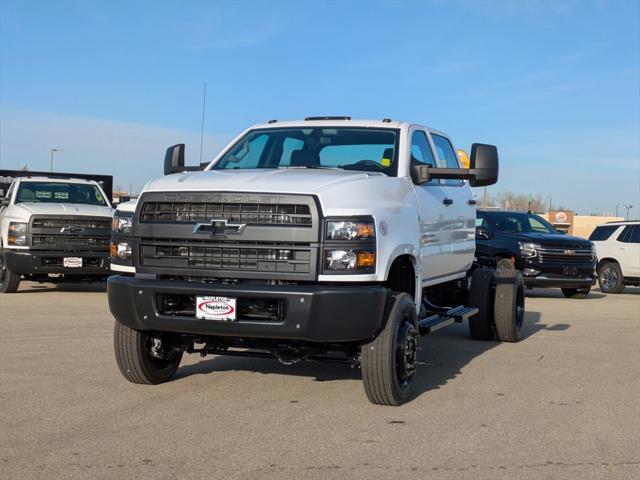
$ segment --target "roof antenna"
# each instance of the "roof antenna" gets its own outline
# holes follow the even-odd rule
[[[205,120],[205,112],[206,90],[206,81],[204,82],[203,93],[202,115],[201,124],[201,132],[200,153],[200,163],[202,163],[203,147],[204,122]]]

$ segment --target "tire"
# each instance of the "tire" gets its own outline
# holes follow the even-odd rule
[[[514,264],[512,260],[508,258],[499,258],[496,262],[496,272],[499,272],[515,270],[515,268]]]
[[[493,325],[493,315],[494,303],[493,299],[496,280],[496,274],[494,270],[488,269],[476,269],[473,273],[471,279],[471,285],[469,293],[469,307],[478,307],[479,311],[476,315],[469,318],[469,329],[471,337],[476,340],[493,340],[495,336]]]
[[[361,366],[364,390],[370,402],[378,405],[399,406],[411,399],[414,393],[418,351],[419,333],[417,327],[417,318],[415,305],[411,297],[405,293],[395,293],[390,297],[387,319],[385,327],[375,339],[361,347]]]
[[[117,364],[122,375],[130,382],[138,384],[159,384],[170,380],[174,375],[180,363],[182,356],[182,352],[174,351],[168,359],[159,359],[151,355],[151,334],[135,330],[116,322],[114,332],[114,348]]]
[[[591,288],[590,286],[585,288],[561,288],[562,293],[566,298],[579,299],[583,299],[587,297],[590,292]]]
[[[0,293],[14,293],[18,290],[21,280],[21,275],[10,271],[6,265],[4,255],[3,253],[0,253]]]
[[[625,287],[623,275],[618,263],[614,262],[607,262],[598,269],[598,281],[601,291],[605,293],[609,293],[618,294],[623,292]]]
[[[497,275],[497,280],[494,305],[494,321],[498,340],[502,342],[518,342],[521,338],[521,334],[524,323],[524,307],[525,303],[524,288],[522,276],[519,271],[514,270],[509,272],[502,272]]]

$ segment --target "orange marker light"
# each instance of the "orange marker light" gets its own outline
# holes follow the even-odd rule
[[[373,224],[371,223],[358,223],[357,226],[357,237],[360,238],[371,238],[375,237],[375,233]]]
[[[110,249],[110,253],[111,257],[117,257],[117,246],[115,242],[111,242]]]
[[[375,253],[371,252],[362,251],[356,253],[357,261],[357,268],[375,267]]]

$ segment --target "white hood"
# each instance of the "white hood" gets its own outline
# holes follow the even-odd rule
[[[83,204],[44,203],[37,203],[25,202],[16,204],[13,206],[34,215],[72,215],[95,216],[104,216],[111,217],[114,210],[106,206],[99,206]]]
[[[291,168],[287,169],[262,169],[216,170],[174,174],[149,182],[146,191],[227,191],[250,192],[272,192],[298,194],[320,194],[323,190],[337,186],[370,178],[384,176],[380,173],[368,172],[358,172],[335,169],[322,169]]]
[[[385,202],[383,208],[394,208],[404,203],[404,195],[412,188],[407,178],[389,177],[381,173],[373,172],[359,172],[336,169],[322,169],[291,168],[287,169],[268,169],[218,170],[173,174],[149,182],[144,192],[182,192],[189,191],[279,193],[290,194],[317,195],[326,215],[335,215],[350,212],[350,214],[364,214],[376,203]],[[388,199],[398,199],[399,205]],[[346,204],[350,207],[345,210]]]

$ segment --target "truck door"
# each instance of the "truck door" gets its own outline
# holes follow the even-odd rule
[[[444,203],[446,196],[442,186],[438,180],[433,180],[421,185],[414,185],[419,207],[420,243],[422,274],[423,283],[436,283],[434,280],[452,273],[450,263],[452,251],[451,242],[451,230],[449,226],[450,215],[449,210]],[[425,131],[416,128],[411,135],[411,164],[421,163],[435,166],[435,159]]]
[[[452,254],[449,267],[452,273],[466,272],[471,266],[475,251],[475,221],[476,215],[472,192],[466,181],[449,179],[450,180],[440,180],[442,188],[445,194],[450,221],[452,244]],[[451,141],[442,133],[430,132],[436,155],[438,165],[442,168],[460,168],[459,160]]]
[[[640,224],[638,225],[627,225],[617,237],[615,257],[619,259],[623,275],[626,277],[640,277]]]

